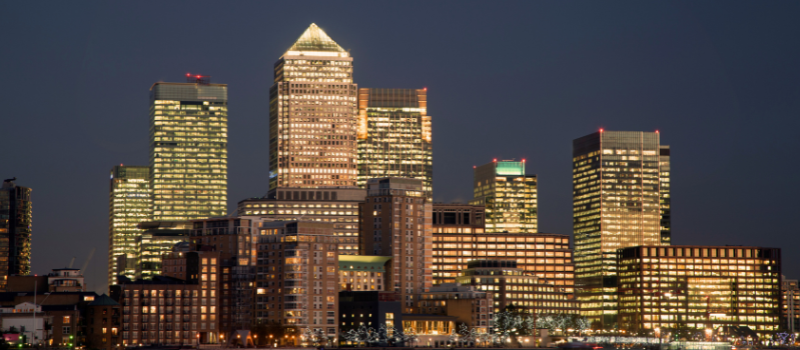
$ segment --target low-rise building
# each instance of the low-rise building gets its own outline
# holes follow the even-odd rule
[[[130,281],[121,276],[118,284],[111,287],[111,297],[122,305],[122,334],[121,341],[123,345],[151,344],[162,345],[182,345],[215,344],[225,339],[226,333],[221,327],[220,308],[220,289],[222,271],[220,253],[215,251],[173,251],[162,256],[161,273],[148,280]]]
[[[19,284],[16,291],[0,293],[0,307],[6,311],[5,315],[17,317],[21,317],[19,326],[14,326],[10,319],[2,322],[4,331],[13,326],[18,330],[24,325],[28,333],[22,332],[27,341],[31,341],[33,328],[24,323],[33,323],[35,318],[37,337],[36,335],[35,343],[55,347],[82,346],[87,344],[84,320],[88,304],[95,300],[97,296],[94,292],[38,292],[19,290]],[[24,317],[22,310],[32,310],[35,304],[36,316],[31,313]],[[40,317],[50,326],[42,329],[39,324]],[[17,312],[13,311],[18,305],[29,305]]]
[[[422,294],[417,302],[419,312],[425,314],[452,316],[456,317],[456,322],[462,324],[481,333],[486,333],[491,325],[493,310],[493,292],[477,290],[475,286],[447,283],[432,287],[430,291]]]
[[[783,319],[782,324],[785,330],[789,333],[794,333],[800,330],[800,289],[798,286],[798,280],[789,280],[783,277],[781,286],[782,298],[782,315]]]
[[[34,292],[38,293],[59,292],[82,292],[86,290],[83,276],[80,269],[64,268],[54,269],[48,275],[19,275],[9,276],[6,285],[6,292]]]
[[[572,250],[569,246],[569,235],[539,233],[535,234],[513,233],[467,234],[457,234],[435,233],[433,237],[433,276],[435,284],[448,283],[454,283],[463,270],[467,269],[468,261],[479,259],[496,259],[515,260],[519,269],[531,275],[538,277],[540,283],[554,285],[558,290],[574,294],[574,263]]]
[[[468,268],[462,272],[462,276],[456,279],[457,283],[474,286],[477,290],[486,291],[493,294],[493,310],[496,314],[513,305],[519,311],[530,313],[555,314],[579,314],[579,306],[572,293],[568,293],[551,284],[540,283],[537,277],[517,267],[516,260],[473,260],[468,263]]]
[[[402,307],[398,293],[394,292],[364,291],[344,291],[339,293],[339,311],[341,323],[340,330],[342,335],[352,330],[357,330],[362,326],[376,330],[379,330],[381,326],[385,327],[388,333],[402,330]],[[342,346],[346,345],[353,346],[358,344],[353,344],[342,338],[338,344]]]
[[[338,255],[339,267],[339,291],[384,291],[386,280],[386,266],[391,257],[381,256],[345,255]]]
[[[122,312],[120,304],[105,294],[103,294],[87,305],[86,330],[87,347],[91,349],[98,349],[109,350],[118,349],[122,342],[121,325],[121,321]]]
[[[729,328],[747,326],[761,337],[770,336],[781,328],[781,249],[749,246],[642,246],[620,249],[618,255],[619,329],[631,332],[649,332],[659,328],[662,333],[666,330],[685,329],[707,332],[724,338]]]

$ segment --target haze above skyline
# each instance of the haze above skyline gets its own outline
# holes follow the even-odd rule
[[[797,2],[435,2],[307,2],[301,3],[225,2],[109,3],[102,2],[0,3],[0,66],[4,67],[2,123],[0,177],[18,177],[17,184],[33,188],[33,271],[40,274],[68,265],[75,256],[75,266],[82,267],[92,248],[97,249],[86,273],[90,290],[105,290],[108,240],[108,172],[114,164],[148,165],[148,89],[156,81],[182,82],[187,72],[212,75],[212,82],[229,84],[229,210],[234,210],[238,201],[267,193],[268,106],[273,64],[313,21],[354,57],[354,78],[359,87],[394,88],[428,88],[429,113],[433,122],[434,200],[465,202],[472,198],[472,167],[496,159],[526,158],[528,173],[539,175],[539,227],[542,232],[572,234],[571,140],[599,130],[661,131],[662,143],[672,147],[672,244],[735,244],[783,248],[784,275],[800,278],[800,255],[790,250],[800,242],[794,224],[800,191],[795,183],[800,167],[793,154],[800,144],[800,46]]]

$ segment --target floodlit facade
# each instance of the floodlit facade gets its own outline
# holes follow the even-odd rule
[[[4,180],[0,189],[0,290],[5,290],[7,280],[9,275],[30,275],[31,268],[30,264],[31,252],[32,218],[32,211],[31,188],[18,186],[13,182],[16,178]]]
[[[368,180],[373,178],[392,177],[412,178],[423,180],[423,190],[430,195],[432,191],[433,170],[432,163],[432,141],[431,118],[427,113],[427,89],[401,89],[359,88],[358,111],[358,186],[365,188]]]
[[[433,233],[433,278],[434,284],[454,283],[463,270],[467,269],[470,261],[480,259],[512,259],[516,261],[517,267],[527,274],[537,277],[541,283],[553,285],[557,291],[570,293],[574,293],[574,264],[568,235],[541,233],[535,235],[525,234],[455,234]]]
[[[238,203],[238,216],[253,216],[266,219],[286,221],[300,220],[333,223],[335,234],[340,237],[339,254],[346,255],[353,255],[358,254],[358,205],[363,203],[366,196],[366,190],[357,188],[323,188],[315,190],[311,189],[283,188],[274,191],[274,198],[252,198],[243,200]]]
[[[747,326],[761,337],[772,335],[781,328],[781,250],[776,248],[740,246],[672,246],[651,245],[620,249],[618,290],[619,298],[619,329],[631,332],[652,331],[659,327],[663,331],[683,328],[705,332],[713,330],[713,336],[725,337],[732,327]]]
[[[432,229],[431,225],[432,206],[427,200],[427,194],[423,190],[423,180],[400,178],[381,178],[368,181],[368,195],[361,208],[360,251],[362,255],[378,255],[391,257],[387,272],[390,279],[385,290],[399,293],[404,313],[414,312],[416,299],[420,293],[427,292],[432,285]]]
[[[153,196],[153,220],[158,221],[188,220],[227,215],[227,122],[228,118],[227,103],[227,85],[203,83],[199,78],[196,83],[172,83],[158,82],[151,87],[150,130],[150,151],[151,185]]]
[[[487,233],[538,233],[538,210],[537,179],[536,175],[526,175],[525,168],[526,163],[524,159],[520,162],[514,161],[495,161],[474,168],[474,198],[469,204],[485,206],[485,229]]]
[[[468,268],[463,271],[461,276],[457,278],[456,282],[462,285],[472,285],[478,290],[493,294],[493,313],[500,313],[507,307],[513,306],[523,312],[529,313],[560,314],[579,314],[578,304],[571,293],[567,293],[550,284],[541,283],[538,278],[518,268],[515,260],[473,260],[468,263]]]
[[[661,184],[669,175],[669,158],[661,156],[660,134],[656,132],[601,131],[573,140],[573,230],[575,242],[576,285],[583,316],[594,322],[601,322],[604,328],[613,328],[617,321],[616,288],[616,273],[617,249],[635,246],[668,244],[668,240],[662,240],[662,220],[661,201],[669,198],[661,195]],[[665,169],[665,175],[661,173],[662,165]]]
[[[335,42],[317,25],[312,24],[301,36],[274,64],[274,83],[270,90],[270,121],[269,190],[273,191],[279,188],[317,188],[325,186],[356,186],[357,172],[357,86],[353,82],[353,59],[350,54]]]
[[[111,285],[116,284],[118,274],[131,278],[135,278],[135,265],[127,266],[117,266],[118,256],[123,255],[131,262],[135,261],[138,251],[136,243],[136,238],[142,235],[143,230],[137,227],[141,222],[151,220],[152,214],[152,195],[150,187],[150,166],[126,166],[121,165],[112,167],[110,176],[109,203],[109,247],[108,280]]]

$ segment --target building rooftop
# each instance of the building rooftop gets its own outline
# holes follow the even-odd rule
[[[107,295],[106,294],[102,294],[101,296],[95,298],[95,300],[88,305],[90,306],[117,306],[121,305]]]
[[[334,41],[320,28],[316,24],[312,23],[306,30],[288,50],[289,51],[312,51],[335,52],[345,52],[345,50]]]

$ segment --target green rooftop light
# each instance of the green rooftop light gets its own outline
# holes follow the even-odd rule
[[[525,162],[503,161],[497,161],[496,164],[496,175],[501,176],[516,176],[525,175]]]

